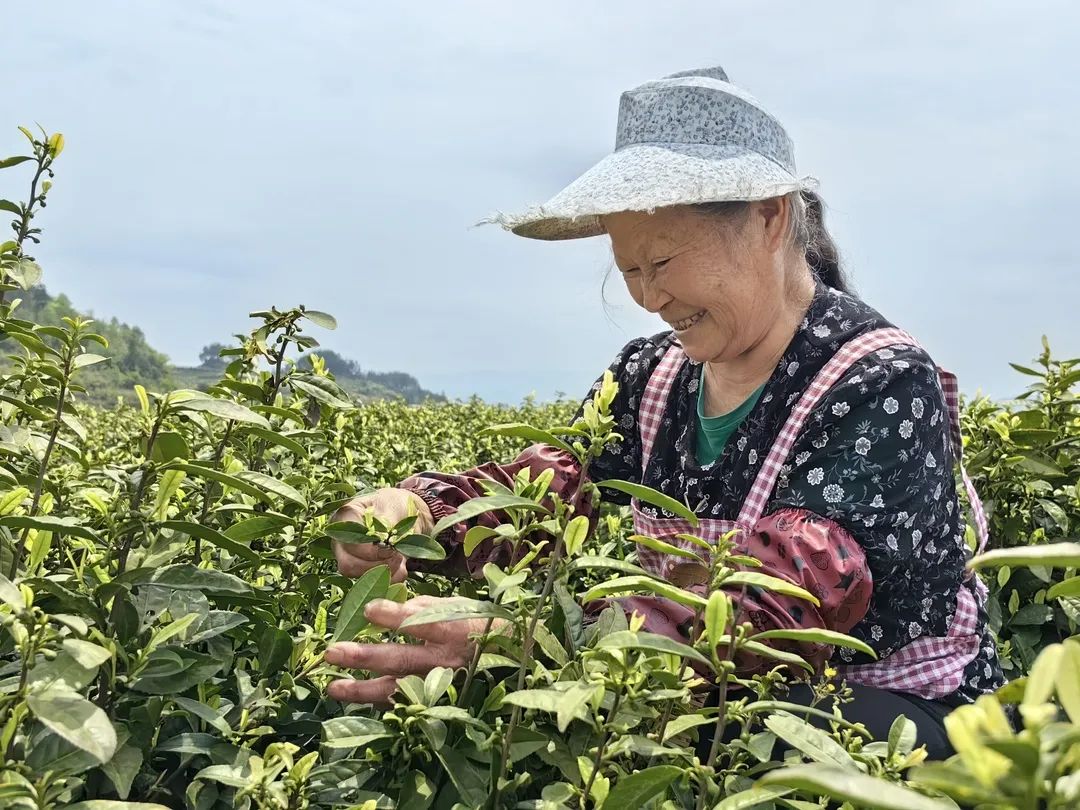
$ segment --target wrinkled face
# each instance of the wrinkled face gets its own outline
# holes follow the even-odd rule
[[[786,295],[786,200],[777,199],[751,203],[746,214],[729,220],[701,215],[684,206],[657,209],[653,214],[626,212],[601,218],[611,240],[615,261],[634,300],[648,311],[659,314],[675,331],[688,357],[699,362],[725,362],[740,356],[761,341],[783,311]]]

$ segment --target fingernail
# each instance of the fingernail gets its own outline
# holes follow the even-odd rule
[[[380,547],[377,555],[379,559],[386,559],[392,556],[396,551],[392,548],[388,548]]]

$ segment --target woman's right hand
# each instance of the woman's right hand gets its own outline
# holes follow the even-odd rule
[[[387,525],[393,525],[403,520],[411,514],[419,515],[414,528],[417,533],[430,533],[435,522],[428,506],[418,495],[403,489],[386,487],[369,494],[355,498],[337,510],[332,518],[332,522],[345,521],[362,522],[364,513],[373,510],[374,516]],[[372,568],[381,565],[389,566],[392,582],[402,582],[407,578],[408,572],[406,560],[400,553],[373,543],[341,543],[334,541],[333,546],[339,572],[344,576],[359,577]]]

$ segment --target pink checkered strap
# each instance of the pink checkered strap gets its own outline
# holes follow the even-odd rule
[[[779,474],[804,426],[807,419],[817,404],[854,364],[871,352],[897,345],[916,345],[912,337],[902,330],[887,328],[863,334],[847,342],[821,369],[804,392],[791,412],[763,463],[740,512],[738,523],[754,527],[761,518],[774,490]]]
[[[962,583],[958,589],[956,609],[945,637],[920,637],[881,660],[867,664],[837,667],[841,676],[851,682],[882,688],[908,692],[929,699],[940,698],[953,693],[961,686],[964,669],[978,654],[981,638],[979,631],[979,598]]]
[[[685,353],[681,345],[675,341],[666,351],[649,378],[639,406],[638,417],[642,450],[642,469],[643,475],[650,457],[659,428],[676,375],[686,359]]]
[[[943,369],[939,369],[939,379],[949,412],[950,424],[950,435],[956,460],[959,466],[961,476],[973,515],[978,543],[976,552],[981,553],[987,547],[989,536],[988,520],[983,505],[963,464],[963,446],[960,423],[959,390],[957,379],[955,375]]]

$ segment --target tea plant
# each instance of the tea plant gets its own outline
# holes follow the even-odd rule
[[[50,328],[18,317],[18,294],[41,275],[25,248],[40,238],[36,224],[64,139],[26,132],[33,153],[0,162],[0,168],[30,170],[28,202],[0,204],[13,218],[14,239],[1,245],[0,337],[9,356],[0,392],[0,806],[28,808],[400,808],[664,808],[825,807],[832,797],[850,807],[944,810],[972,800],[994,807],[1069,807],[1077,795],[1077,647],[1074,624],[1058,623],[1050,636],[1028,639],[1034,653],[1048,640],[1029,677],[948,718],[957,758],[928,765],[910,720],[898,718],[887,740],[876,741],[842,715],[849,692],[830,669],[820,673],[792,650],[799,643],[866,648],[845,635],[814,630],[755,632],[737,607],[748,588],[814,600],[813,595],[759,571],[734,534],[714,539],[685,534],[687,549],[633,534],[627,509],[605,501],[605,493],[623,492],[697,522],[685,505],[631,482],[590,480],[591,461],[619,437],[609,409],[617,388],[609,376],[588,402],[499,408],[478,401],[415,408],[396,403],[355,404],[326,371],[309,328],[334,329],[331,315],[301,307],[254,312],[254,326],[222,351],[221,378],[206,390],[136,391],[138,404],[103,411],[83,404],[82,369],[108,361],[109,346],[85,320]],[[986,431],[1039,445],[1036,456],[978,455],[977,480],[998,501],[996,532],[1015,532],[1013,491],[1023,492],[1040,528],[1057,518],[1043,500],[1074,511],[1072,369],[1046,354],[1039,428],[1021,428],[987,403],[972,404],[964,427],[977,454]],[[349,523],[332,518],[353,497],[427,469],[458,469],[509,457],[537,441],[574,455],[583,475],[565,499],[551,492],[552,471],[496,484],[424,533],[414,514],[390,526],[370,512]],[[458,622],[462,665],[399,678],[390,708],[339,704],[327,696],[327,683],[346,674],[323,659],[329,644],[357,641],[426,644],[450,620]],[[463,521],[467,554],[496,545],[507,552],[467,581],[424,572],[394,585],[384,565],[353,581],[337,574],[330,542],[382,544],[433,569],[446,554],[437,537]],[[1040,607],[1079,596],[1075,549],[1058,549],[1031,535],[979,560],[1023,584],[1029,566],[1048,586],[1029,601]],[[652,634],[617,605],[629,595],[671,599],[694,612],[691,632],[681,638]],[[681,555],[695,570],[697,584],[679,588],[638,566],[640,547]],[[387,604],[407,603],[409,617],[391,632],[372,620]],[[810,707],[785,701],[787,683],[809,677],[816,698]],[[1024,730],[1002,727],[999,712],[1017,702]],[[751,675],[739,663],[748,656],[766,662]],[[1030,458],[1064,471],[1050,476]]]

